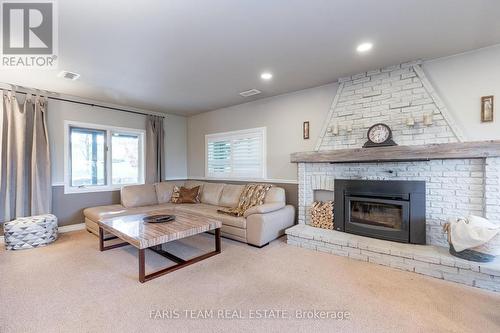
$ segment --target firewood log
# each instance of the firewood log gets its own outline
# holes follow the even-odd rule
[[[315,201],[311,206],[310,210],[311,216],[311,226],[327,229],[333,229],[334,223],[334,213],[333,211],[334,205],[332,201],[323,202],[319,201]]]

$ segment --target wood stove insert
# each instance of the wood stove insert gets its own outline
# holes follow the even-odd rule
[[[425,181],[396,181],[374,180],[335,180],[335,230],[376,238],[406,243],[425,244],[426,240],[425,223]]]

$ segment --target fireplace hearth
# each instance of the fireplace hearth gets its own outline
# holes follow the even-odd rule
[[[335,194],[335,230],[370,237],[406,243],[421,244],[426,244],[425,203],[425,181],[346,180],[336,179],[334,184]]]

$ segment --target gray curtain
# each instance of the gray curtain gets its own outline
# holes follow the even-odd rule
[[[163,122],[164,118],[159,116],[148,115],[146,121],[146,183],[155,183],[164,180],[165,154],[164,149],[164,129]]]
[[[8,221],[20,217],[51,213],[51,174],[48,136],[46,123],[47,101],[44,97],[28,95],[16,95],[12,92],[2,91],[0,111],[1,120],[0,155],[0,222]],[[18,98],[23,100],[18,102]]]

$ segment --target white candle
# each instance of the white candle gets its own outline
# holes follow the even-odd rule
[[[339,133],[339,127],[336,123],[333,127],[332,131],[333,135],[338,135]]]
[[[423,118],[423,122],[425,126],[429,126],[433,124],[433,118],[432,114],[424,114]]]
[[[411,116],[410,115],[407,119],[406,124],[407,126],[411,127],[415,125],[415,119]]]

